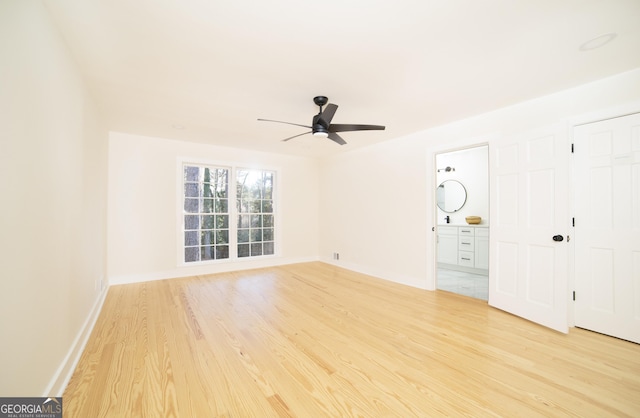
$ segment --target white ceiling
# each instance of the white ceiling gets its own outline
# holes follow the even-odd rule
[[[326,156],[429,128],[640,67],[640,0],[329,0],[45,0],[53,19],[64,37],[110,130],[282,153],[313,156]],[[339,146],[331,141],[307,135],[284,142],[279,140],[306,131],[301,127],[257,121],[258,117],[309,125],[317,109],[311,98],[323,94],[340,106],[332,122],[387,125],[386,131],[342,133],[349,145]],[[618,33],[614,41],[601,48],[582,53],[579,46],[592,38],[611,32]]]

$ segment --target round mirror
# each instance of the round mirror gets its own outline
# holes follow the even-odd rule
[[[464,206],[467,196],[466,190],[460,182],[456,180],[446,180],[439,185],[436,193],[437,201],[437,205],[443,212],[452,213],[458,211]]]

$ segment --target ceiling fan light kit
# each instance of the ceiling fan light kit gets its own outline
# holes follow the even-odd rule
[[[310,133],[315,136],[329,139],[341,145],[345,145],[346,141],[336,133],[341,132],[368,130],[384,130],[386,126],[376,125],[346,124],[330,124],[338,107],[336,104],[328,104],[328,98],[325,96],[316,96],[313,100],[316,105],[319,106],[319,113],[313,117],[311,126],[281,121],[266,119],[258,119],[258,121],[263,121],[281,123],[304,127],[311,129],[311,131],[289,137],[282,140],[285,141]],[[326,106],[324,110],[322,106]]]
[[[318,137],[326,138],[330,135],[329,134],[324,128],[320,129],[317,129],[312,132],[312,135]]]

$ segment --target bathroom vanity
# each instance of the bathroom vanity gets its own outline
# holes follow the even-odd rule
[[[438,245],[437,250],[437,259],[439,266],[448,269],[480,274],[487,274],[489,266],[489,228],[485,225],[438,225],[437,230]]]

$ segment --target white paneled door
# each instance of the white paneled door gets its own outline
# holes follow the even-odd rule
[[[561,125],[517,136],[505,136],[495,141],[490,148],[490,216],[491,220],[489,304],[501,309],[562,332],[568,332],[568,254],[567,233],[570,227],[568,212],[568,162],[570,151],[565,128]]]
[[[640,113],[576,127],[574,131],[575,220],[575,293],[575,322],[576,326],[640,343]]]

